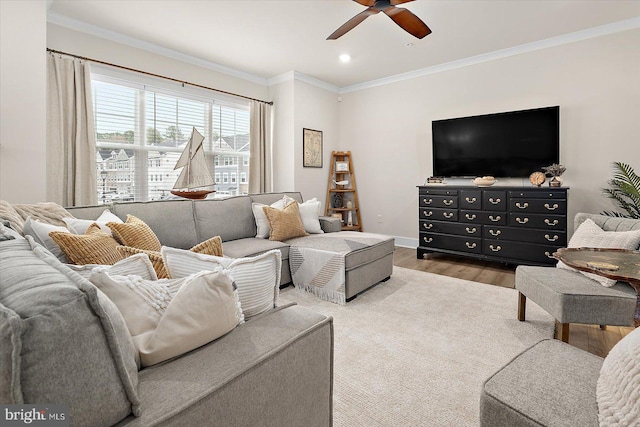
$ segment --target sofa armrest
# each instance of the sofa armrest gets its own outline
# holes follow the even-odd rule
[[[326,233],[337,232],[341,231],[342,227],[341,221],[340,219],[327,216],[320,216],[319,219],[322,230]]]

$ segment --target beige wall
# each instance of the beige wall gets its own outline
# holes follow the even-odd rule
[[[15,203],[28,203],[44,201],[46,196],[46,173],[45,150],[46,120],[46,1],[8,1],[2,0],[0,4],[0,199]]]
[[[295,138],[294,133],[295,129],[294,116],[294,80],[289,80],[284,82],[270,87],[270,98],[274,101],[273,112],[274,119],[273,140],[273,191],[292,191],[294,179],[294,166]]]
[[[554,105],[561,105],[561,149],[560,160],[567,168],[565,183],[571,187],[569,199],[569,214],[571,218],[579,211],[597,212],[612,206],[600,193],[610,175],[610,163],[617,160],[630,163],[640,172],[640,29],[619,33],[564,45],[346,94],[340,110],[340,149],[352,151],[356,167],[364,230],[397,236],[400,244],[416,246],[417,242],[417,186],[431,175],[431,120]],[[382,215],[382,222],[378,222],[378,215]]]
[[[294,189],[301,192],[305,200],[317,197],[322,203],[323,213],[325,207],[331,155],[332,151],[339,149],[339,123],[338,94],[301,81],[295,81],[294,105],[295,119],[294,134],[295,138],[294,157]],[[323,131],[323,164],[322,168],[303,167],[303,128]]]

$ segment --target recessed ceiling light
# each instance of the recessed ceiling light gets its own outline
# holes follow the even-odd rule
[[[349,54],[341,54],[339,57],[340,61],[344,63],[345,63],[349,62],[351,58]]]

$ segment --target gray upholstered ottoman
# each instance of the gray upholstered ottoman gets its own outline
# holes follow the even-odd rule
[[[589,353],[555,340],[542,340],[516,357],[487,380],[483,385],[480,402],[480,424],[487,427],[554,426],[581,427],[598,426],[598,408],[596,398],[596,387],[603,359]]]
[[[636,292],[630,285],[620,282],[609,288],[605,287],[576,271],[550,267],[519,266],[516,270],[515,287],[520,293],[518,317],[521,321],[525,320],[525,310],[526,298],[530,299],[554,317],[558,323],[557,337],[568,343],[569,323],[575,323],[624,326],[633,326],[633,318],[636,305]]]

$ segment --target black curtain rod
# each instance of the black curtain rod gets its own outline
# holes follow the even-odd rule
[[[183,86],[186,84],[192,86],[217,92],[254,101],[261,102],[270,105],[274,103],[257,99],[210,87],[173,78],[128,67],[110,63],[69,53],[47,48],[47,51],[52,53],[64,55],[109,66],[114,67],[147,75],[168,80],[182,84]]]

